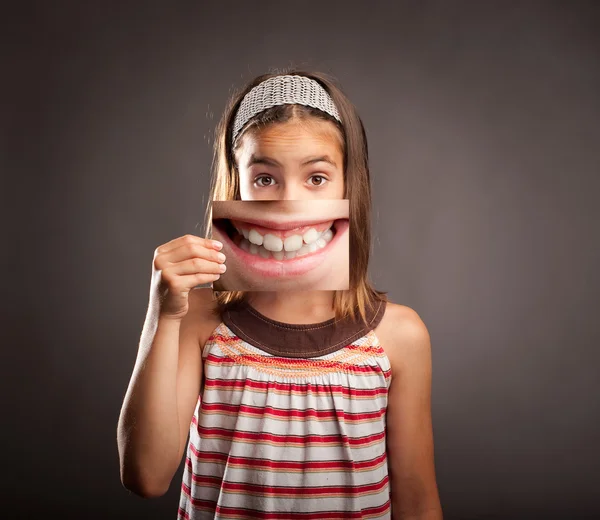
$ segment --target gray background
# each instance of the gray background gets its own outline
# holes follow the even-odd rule
[[[120,485],[116,441],[117,418],[133,366],[146,310],[153,249],[184,233],[196,233],[206,205],[213,130],[231,89],[275,66],[307,65],[335,74],[362,115],[369,137],[374,195],[374,256],[370,270],[378,288],[388,290],[392,300],[415,308],[428,326],[433,342],[433,416],[438,484],[446,519],[573,519],[598,517],[600,420],[599,232],[600,3],[596,2],[450,1],[351,2],[21,2],[2,12],[2,129],[3,293],[2,306],[3,506],[9,518],[37,518],[53,512],[65,518],[176,518],[181,472],[176,475],[167,496],[147,501],[128,494]]]

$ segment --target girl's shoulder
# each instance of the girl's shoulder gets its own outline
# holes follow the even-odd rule
[[[417,312],[410,307],[387,301],[384,315],[374,331],[380,343],[392,366],[392,372],[399,370],[400,366],[414,355],[415,350],[419,350],[426,355],[430,349],[430,336],[425,324]]]

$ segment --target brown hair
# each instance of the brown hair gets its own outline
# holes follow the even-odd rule
[[[329,93],[341,117],[342,124],[328,114],[317,109],[300,105],[281,105],[270,108],[256,115],[242,128],[236,140],[236,145],[240,143],[242,135],[252,128],[262,128],[266,125],[284,122],[292,119],[309,120],[315,118],[330,121],[338,128],[343,146],[344,168],[344,198],[349,199],[350,216],[349,223],[349,253],[352,260],[350,272],[350,290],[334,292],[334,308],[336,320],[349,315],[355,320],[357,308],[362,319],[366,322],[366,305],[372,306],[379,301],[387,301],[386,292],[375,290],[368,278],[368,263],[370,254],[371,234],[370,224],[371,194],[367,139],[363,124],[354,106],[330,76],[320,72],[293,70],[289,72],[261,74],[232,96],[218,125],[215,137],[210,194],[205,220],[206,237],[212,233],[212,201],[240,200],[239,178],[235,156],[235,146],[231,144],[233,121],[244,96],[253,88],[265,80],[282,74],[299,75],[314,79]],[[244,291],[215,291],[217,303],[216,311],[219,315],[230,306],[245,299]]]

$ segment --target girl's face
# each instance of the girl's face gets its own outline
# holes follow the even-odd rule
[[[332,123],[320,120],[294,121],[270,125],[259,131],[251,131],[244,135],[236,153],[239,175],[241,200],[294,200],[317,199],[343,199],[344,189],[343,155],[339,132]]]
[[[336,126],[327,121],[312,120],[273,124],[259,131],[250,131],[243,136],[236,154],[239,174],[241,201],[224,201],[213,208],[214,237],[224,244],[223,252],[227,258],[228,268],[218,283],[219,290],[266,291],[297,290],[348,290],[349,283],[349,201],[344,199],[344,179],[342,146]]]

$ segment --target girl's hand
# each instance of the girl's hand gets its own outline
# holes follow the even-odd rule
[[[219,242],[187,234],[160,246],[155,250],[152,271],[151,296],[157,297],[160,308],[160,316],[178,319],[182,319],[187,313],[189,308],[188,301],[189,292],[196,286],[217,280],[226,269],[225,263],[225,255],[217,251],[223,247]]]

